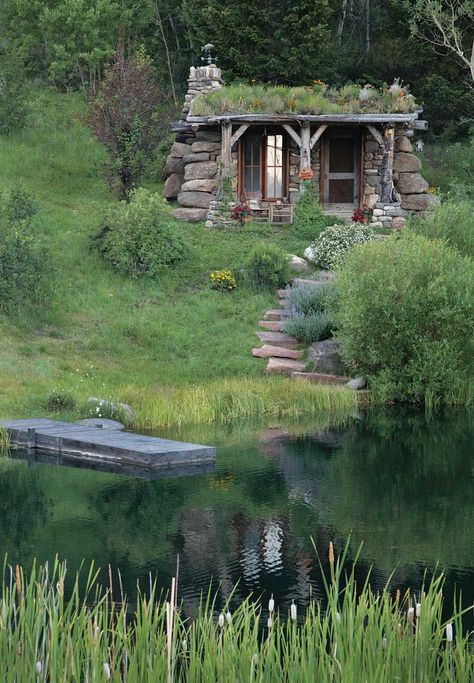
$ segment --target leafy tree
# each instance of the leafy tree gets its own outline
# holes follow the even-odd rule
[[[0,134],[6,134],[20,129],[25,125],[27,113],[26,90],[21,70],[16,60],[8,57],[5,50],[0,49]]]
[[[119,47],[111,64],[106,68],[103,81],[91,94],[88,107],[88,121],[98,139],[106,147],[109,157],[106,166],[107,176],[112,188],[116,190],[120,198],[127,199],[143,172],[146,164],[151,157],[158,137],[157,108],[162,98],[155,75],[149,59],[143,51],[136,52],[133,56],[126,58],[124,47]]]

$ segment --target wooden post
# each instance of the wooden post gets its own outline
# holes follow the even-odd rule
[[[232,134],[232,128],[231,121],[228,119],[223,120],[221,125],[222,141],[222,177],[228,177],[231,175],[232,163],[231,142]]]
[[[311,139],[310,130],[310,126],[309,121],[303,121],[301,129],[301,136],[300,159],[300,171],[311,168],[311,154],[310,137]]]
[[[383,136],[384,148],[383,158],[381,170],[381,202],[386,203],[390,203],[394,201],[393,171],[394,159],[394,149],[395,131],[394,126],[390,126],[385,127]]]
[[[35,448],[36,444],[36,429],[34,428],[28,428],[27,437],[27,446],[28,450],[33,449]]]

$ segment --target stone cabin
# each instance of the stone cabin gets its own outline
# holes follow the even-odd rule
[[[177,135],[165,167],[166,181],[163,195],[170,200],[177,199],[179,206],[173,210],[175,218],[186,221],[206,221],[209,227],[217,223],[222,208],[224,179],[229,177],[235,203],[246,202],[254,216],[278,222],[292,222],[292,208],[301,190],[301,178],[312,177],[321,205],[326,212],[350,218],[355,208],[367,207],[373,210],[372,221],[387,227],[399,228],[404,226],[406,213],[426,212],[434,198],[428,191],[428,184],[420,173],[422,162],[414,155],[411,139],[416,131],[427,130],[426,121],[419,120],[419,112],[398,114],[333,114],[329,115],[263,114],[196,116],[192,115],[192,102],[197,95],[222,88],[221,70],[214,65],[190,68],[189,84],[181,119],[170,127]]]

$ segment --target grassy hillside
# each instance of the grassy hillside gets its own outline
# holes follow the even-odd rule
[[[237,271],[244,264],[247,252],[256,241],[271,241],[297,252],[306,246],[290,236],[287,229],[280,232],[269,226],[246,228],[243,232],[213,231],[200,225],[178,225],[191,251],[188,259],[156,281],[131,281],[113,272],[90,248],[90,235],[96,231],[107,208],[115,201],[100,174],[104,153],[82,122],[84,103],[78,94],[63,95],[44,90],[33,93],[29,125],[21,134],[0,141],[0,190],[4,191],[20,185],[36,195],[42,208],[36,219],[36,229],[53,256],[55,275],[55,292],[51,308],[34,319],[0,319],[0,416],[45,414],[44,401],[53,389],[68,390],[79,400],[91,395],[133,401],[147,408],[149,425],[159,422],[158,414],[150,410],[153,398],[169,394],[169,387],[211,383],[201,402],[221,386],[221,378],[261,378],[264,362],[251,358],[250,351],[257,340],[254,333],[263,311],[277,302],[273,294],[257,293],[242,286],[230,295],[209,289],[208,280],[210,270],[227,267]],[[274,380],[273,393],[286,400],[285,380]],[[301,403],[318,394],[327,402],[328,391],[314,389]],[[193,391],[175,397],[176,404],[192,399]],[[250,382],[245,389],[247,397],[254,398],[255,386]],[[297,412],[298,397],[293,397],[292,411]],[[158,191],[160,187],[149,180],[147,186]],[[230,394],[239,392],[235,382],[229,390]],[[251,414],[255,408],[251,400],[246,409]],[[283,409],[280,404],[272,409],[275,413]]]

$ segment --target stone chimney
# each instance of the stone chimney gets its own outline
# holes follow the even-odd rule
[[[197,95],[218,90],[224,84],[221,75],[221,69],[214,64],[204,66],[196,67],[191,66],[188,81],[188,88],[181,116],[181,120],[186,120],[191,108],[192,101]]]

